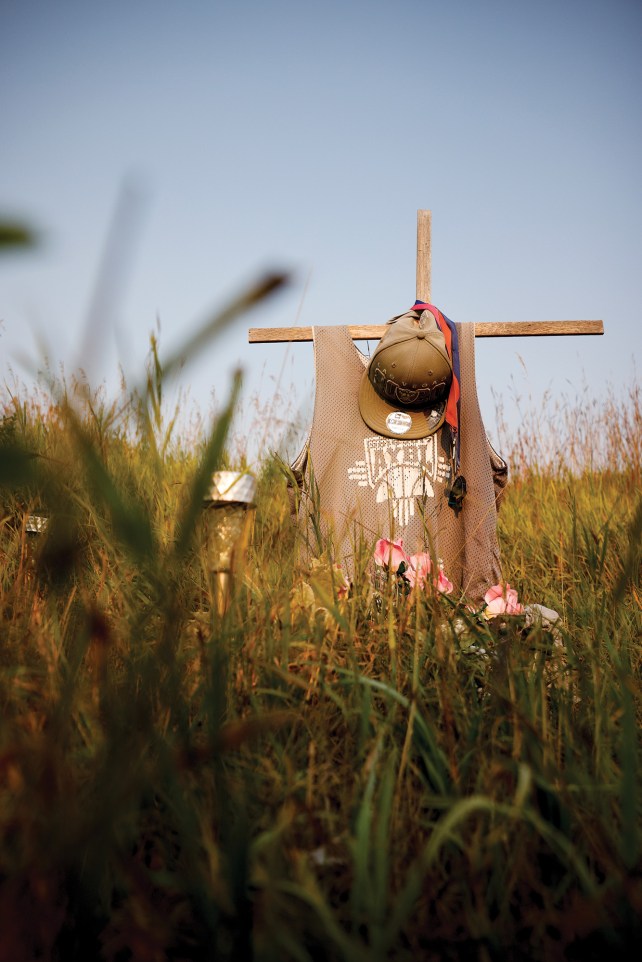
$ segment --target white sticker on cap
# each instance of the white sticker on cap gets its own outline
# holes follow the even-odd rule
[[[412,419],[410,415],[404,412],[395,411],[389,414],[386,419],[386,425],[389,430],[398,435],[402,435],[408,432],[412,425]]]

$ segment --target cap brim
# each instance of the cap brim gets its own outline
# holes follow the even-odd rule
[[[442,425],[445,420],[447,401],[443,400],[434,405],[430,409],[418,411],[407,408],[394,407],[380,397],[373,388],[366,368],[361,381],[358,398],[361,417],[370,429],[383,436],[400,440],[425,438],[435,433]]]

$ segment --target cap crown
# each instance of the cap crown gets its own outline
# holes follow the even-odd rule
[[[417,320],[412,312],[397,319],[385,333],[372,357],[368,370],[368,378],[374,390],[381,399],[394,406],[416,410],[424,409],[446,398],[452,379],[452,366],[446,347],[444,336],[437,325],[434,315],[426,309]]]

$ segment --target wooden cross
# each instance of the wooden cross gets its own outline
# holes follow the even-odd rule
[[[538,335],[602,335],[604,332],[602,320],[579,320],[575,321],[518,321],[501,323],[495,322],[475,322],[475,337],[531,336]],[[431,210],[417,210],[417,244],[416,299],[431,303]],[[311,341],[313,336],[311,327],[287,327],[285,328],[251,328],[248,333],[249,343],[276,343],[300,341]],[[382,337],[388,325],[355,325],[348,328],[353,340],[370,339],[374,340]]]

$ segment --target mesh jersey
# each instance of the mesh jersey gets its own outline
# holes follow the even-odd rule
[[[368,360],[355,346],[346,327],[314,328],[316,388],[314,411],[308,444],[293,466],[303,483],[299,522],[307,537],[307,552],[318,550],[319,534],[328,541],[334,558],[352,578],[358,557],[371,558],[374,544],[381,537],[402,543],[408,555],[422,550],[443,561],[444,572],[454,585],[454,596],[464,595],[473,602],[481,600],[488,587],[502,580],[496,527],[499,496],[506,481],[507,466],[490,447],[482,423],[475,382],[474,325],[457,325],[460,342],[461,384],[460,432],[461,440],[461,472],[467,481],[467,496],[458,512],[448,505],[446,489],[452,478],[450,428],[445,424],[435,435],[419,440],[390,439],[372,432],[361,419],[357,400],[359,385]]]

